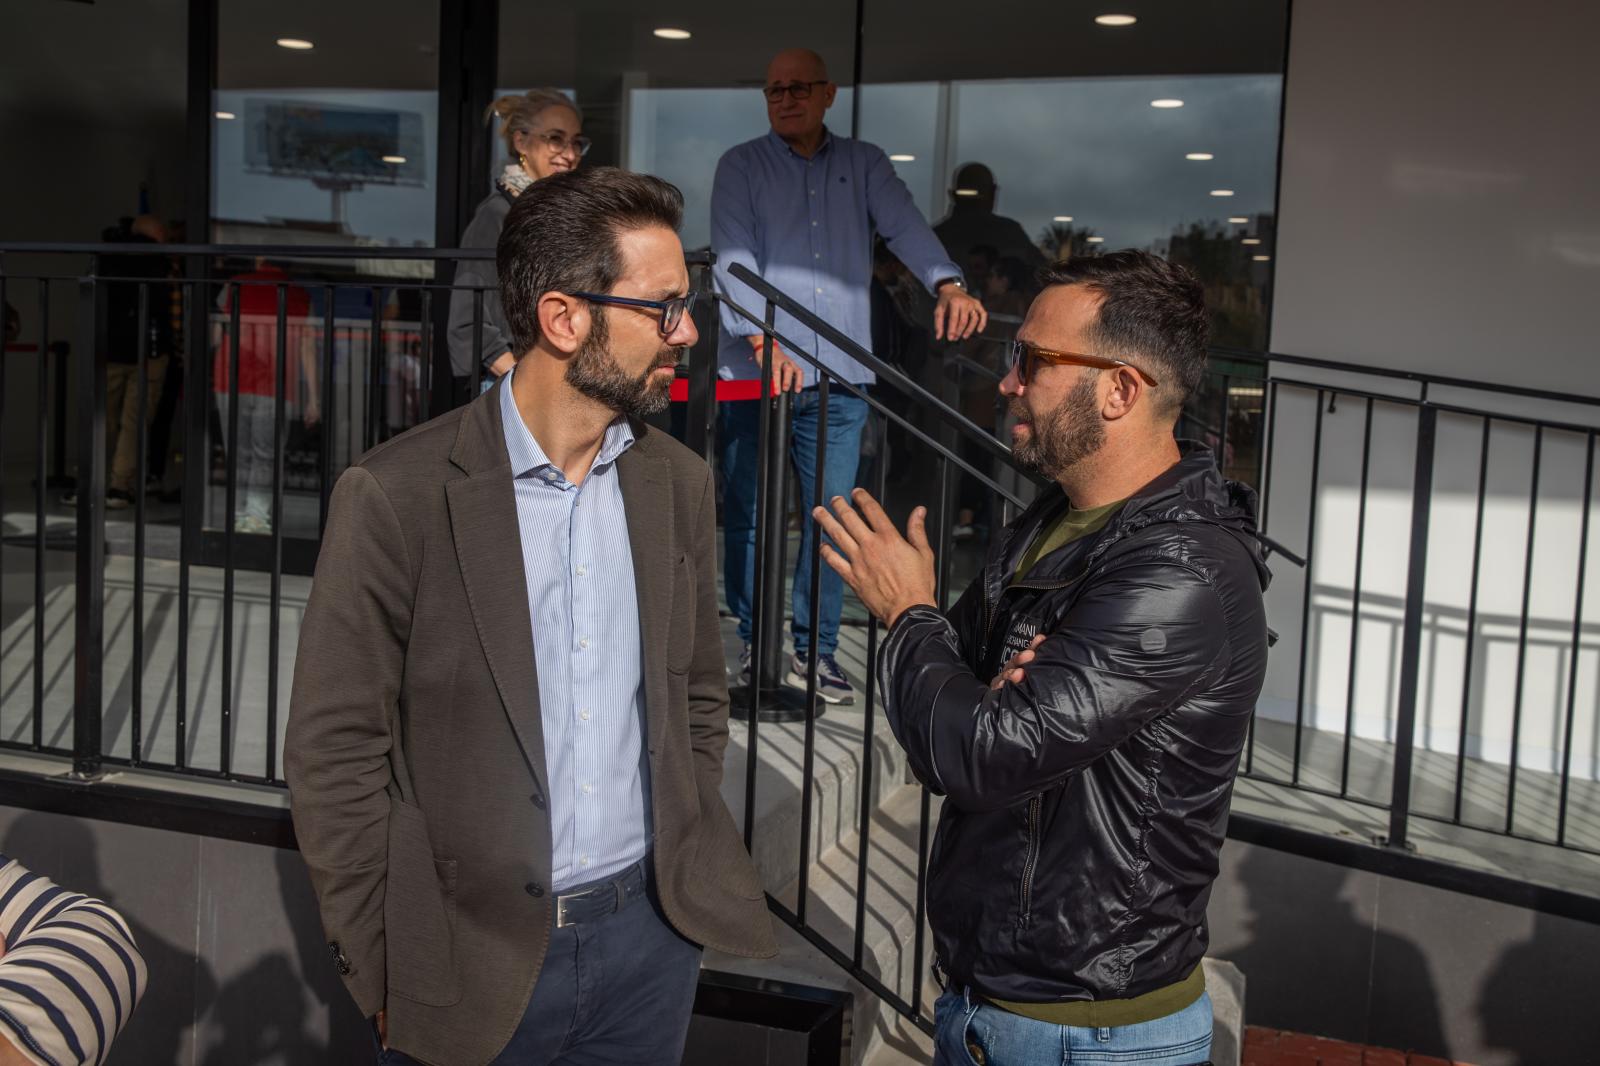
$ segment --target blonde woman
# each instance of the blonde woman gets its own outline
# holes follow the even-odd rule
[[[494,191],[479,204],[461,242],[462,248],[495,248],[511,203],[531,184],[555,173],[576,169],[591,143],[581,132],[583,116],[571,98],[553,89],[537,89],[496,99],[486,112],[485,122],[498,115],[501,134],[512,160],[496,180]],[[469,386],[476,366],[482,365],[482,390],[486,390],[515,363],[513,344],[500,301],[496,263],[492,258],[464,260],[458,266],[450,304],[449,345],[453,374]],[[481,334],[475,327],[477,288],[483,288]]]

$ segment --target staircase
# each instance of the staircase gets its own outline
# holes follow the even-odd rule
[[[929,1015],[938,992],[929,975],[932,953],[931,933],[926,933],[920,974],[915,959],[918,848],[924,790],[910,781],[904,754],[895,741],[878,706],[874,712],[872,781],[861,963],[863,970],[910,1003],[920,981],[922,1010]],[[848,956],[854,953],[864,725],[865,629],[843,627],[837,657],[859,690],[855,705],[829,707],[815,722],[811,828],[805,916],[809,928]],[[932,1041],[801,935],[778,920],[781,955],[775,960],[751,960],[707,953],[707,968],[850,991],[855,995],[850,1025],[851,1066],[891,1066],[932,1062]],[[762,723],[758,725],[756,815],[752,854],[770,893],[792,912],[798,907],[805,724]],[[1232,965],[1207,960],[1208,981],[1218,1021],[1212,1061],[1237,1066],[1242,1034],[1243,979]],[[722,794],[740,825],[743,821],[747,724],[731,720]],[[729,662],[737,662],[738,644],[731,622],[724,622]],[[929,833],[936,825],[941,798],[929,797]]]

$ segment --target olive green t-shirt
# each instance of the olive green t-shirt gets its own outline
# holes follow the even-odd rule
[[[1015,578],[1024,579],[1044,556],[1079,539],[1099,532],[1127,501],[1122,500],[1094,508],[1070,509],[1039,533],[1020,559]]]

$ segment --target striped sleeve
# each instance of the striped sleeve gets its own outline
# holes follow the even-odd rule
[[[9,1040],[25,1059],[39,1066],[72,1066],[103,1063],[113,1039],[127,1021],[146,984],[146,967],[125,921],[104,902],[64,889],[25,868],[18,862],[0,854],[0,929],[5,945],[0,960],[0,1037]]]

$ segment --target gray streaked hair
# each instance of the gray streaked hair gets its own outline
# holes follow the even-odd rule
[[[582,111],[570,97],[553,88],[535,88],[524,93],[503,96],[492,102],[486,110],[484,120],[487,124],[493,116],[498,116],[501,122],[500,132],[510,156],[515,159],[520,155],[514,143],[516,135],[534,132],[537,117],[552,107],[564,107],[574,112],[582,124]]]

